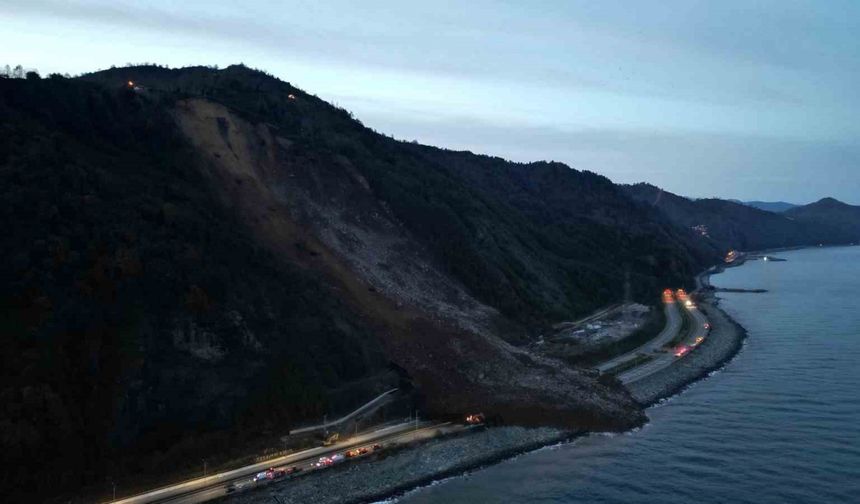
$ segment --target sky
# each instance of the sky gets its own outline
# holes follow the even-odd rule
[[[75,74],[131,63],[151,62],[170,66],[243,64],[259,68],[353,112],[366,125],[397,138],[522,161],[553,160],[604,175],[619,183],[649,182],[681,195],[806,203],[829,196],[860,205],[860,0],[696,1],[495,1],[445,2],[355,0],[244,1],[0,0],[0,64],[21,64],[45,74],[54,72]]]

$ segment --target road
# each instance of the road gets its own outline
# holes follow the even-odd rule
[[[660,350],[669,342],[674,339],[681,327],[681,314],[677,303],[673,301],[664,304],[664,309],[666,317],[666,324],[663,329],[656,337],[639,347],[631,351],[604,362],[595,367],[602,373],[607,371],[634,358],[640,354],[649,354]]]
[[[670,365],[676,361],[683,358],[676,356],[674,352],[664,352],[655,355],[653,359],[639,366],[626,371],[617,376],[622,383],[627,384],[634,382],[652,374]],[[707,322],[706,318],[697,307],[684,305],[685,315],[691,319],[690,329],[687,334],[682,343],[692,348],[704,339],[707,335],[708,330],[705,326]],[[701,336],[702,340],[698,340]]]
[[[553,326],[554,331],[563,329],[566,330],[572,329],[594,320],[602,318],[614,312],[624,309],[629,303],[617,304],[610,305],[578,320],[570,322],[563,322]]]
[[[343,423],[386,402],[391,399],[394,393],[398,391],[397,387],[385,392],[357,409],[341,418],[328,422],[321,423],[321,424],[294,429],[290,431],[290,435],[302,434],[333,427]]]
[[[302,467],[304,471],[325,469],[313,469],[311,465],[322,457],[328,457],[346,450],[376,444],[388,445],[436,436],[440,433],[451,433],[469,428],[461,425],[410,421],[359,434],[328,447],[317,447],[228,471],[214,474],[113,501],[109,504],[195,504],[226,495],[229,484],[250,488],[270,484],[266,482],[253,483],[253,476],[272,467],[294,466]],[[681,314],[677,301],[665,302],[666,326],[654,339],[631,351],[598,365],[596,369],[605,372],[643,353],[655,355],[652,360],[619,375],[619,379],[624,383],[631,383],[665,367],[678,359],[673,353],[662,351],[663,347],[675,338],[681,326]],[[292,434],[305,433],[332,427],[347,421],[389,400],[397,389],[392,389],[380,395],[353,412],[337,420],[293,430]],[[706,318],[697,308],[685,306],[685,316],[691,317],[694,322],[685,342],[692,345],[697,338],[706,336]]]
[[[227,485],[231,483],[261,486],[268,483],[252,483],[252,476],[271,467],[298,466],[310,471],[310,465],[321,458],[344,452],[348,449],[374,444],[382,444],[401,443],[434,436],[440,431],[448,433],[467,428],[463,426],[447,423],[435,423],[410,421],[360,434],[329,447],[318,447],[272,459],[240,468],[215,474],[114,501],[110,504],[152,504],[156,503],[187,504],[203,502],[226,494]]]

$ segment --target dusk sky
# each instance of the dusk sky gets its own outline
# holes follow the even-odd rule
[[[646,181],[686,196],[773,200],[807,203],[828,195],[855,204],[860,203],[860,7],[859,1],[574,1],[536,2],[284,1],[248,0],[242,2],[87,0],[76,1],[0,0],[0,64],[21,65],[41,71],[76,74],[128,63],[151,62],[171,66],[244,64],[259,68],[353,112],[366,125],[397,138],[526,161],[549,159],[596,172],[622,183]]]

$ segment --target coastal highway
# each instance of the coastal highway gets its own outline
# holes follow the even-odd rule
[[[674,351],[656,354],[654,358],[640,366],[633,368],[618,375],[618,379],[625,384],[631,383],[650,375],[670,365],[684,356],[687,352],[680,356],[676,355]],[[708,330],[706,327],[707,319],[694,304],[688,305],[684,304],[685,316],[691,319],[690,329],[687,335],[682,342],[690,351],[703,340],[707,335]]]
[[[666,324],[663,329],[656,337],[637,348],[629,352],[613,358],[594,367],[602,373],[614,368],[630,360],[635,358],[640,354],[646,354],[661,350],[665,345],[674,339],[680,329],[682,320],[680,311],[676,302],[673,299],[669,302],[664,302],[664,308],[666,319]]]
[[[204,502],[227,494],[227,484],[262,486],[269,482],[253,483],[253,476],[271,467],[298,466],[307,471],[312,469],[311,465],[321,458],[344,452],[349,449],[375,444],[388,445],[432,437],[440,432],[451,433],[469,428],[458,424],[408,421],[354,436],[332,446],[314,448],[275,458],[262,462],[161,488],[133,496],[113,501],[109,504],[152,504],[156,503],[187,504]],[[286,481],[282,479],[275,481]]]

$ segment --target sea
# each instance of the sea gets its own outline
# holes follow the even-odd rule
[[[767,289],[767,293],[719,293],[721,307],[749,331],[741,352],[723,368],[647,410],[650,422],[639,430],[617,435],[594,434],[563,445],[549,447],[409,492],[396,500],[402,504],[455,503],[752,503],[757,504],[860,503],[860,246],[804,249],[771,254],[787,261],[751,261],[711,278],[713,286],[752,289]]]

